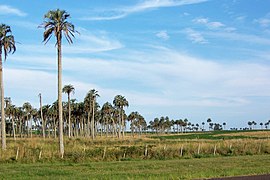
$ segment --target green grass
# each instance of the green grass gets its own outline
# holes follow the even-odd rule
[[[242,139],[266,139],[269,137],[261,137],[245,136],[241,135],[235,136],[226,136],[226,134],[236,133],[249,132],[256,132],[256,130],[252,130],[254,131],[220,131],[194,132],[190,132],[182,134],[176,135],[165,135],[156,136],[158,135],[152,136],[149,137],[156,139],[155,138],[163,140],[166,139],[172,139],[170,140],[177,139],[202,139],[215,140],[219,140]],[[258,132],[260,132],[259,130]],[[216,136],[217,135],[219,136]]]
[[[255,156],[220,157],[212,158],[190,159],[158,160],[123,161],[105,162],[72,163],[63,162],[51,163],[32,163],[28,164],[14,163],[2,163],[0,170],[0,179],[185,179],[223,177],[245,175],[270,174],[270,170],[269,166],[270,162],[270,155],[257,155]]]

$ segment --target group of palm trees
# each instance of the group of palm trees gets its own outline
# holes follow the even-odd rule
[[[115,96],[112,104],[108,102],[104,103],[101,107],[95,99],[100,96],[95,89],[91,89],[86,95],[83,102],[78,102],[74,99],[70,98],[71,93],[74,93],[75,89],[73,85],[65,85],[62,90],[62,92],[68,94],[68,101],[62,103],[63,111],[63,133],[70,138],[75,137],[88,137],[94,139],[99,135],[109,137],[124,137],[127,123],[129,120],[133,137],[135,133],[141,133],[146,124],[144,117],[137,112],[132,112],[127,116],[124,108],[128,106],[129,104],[127,100],[124,96],[120,95]],[[38,135],[40,135],[44,138],[48,137],[52,137],[56,138],[60,133],[59,123],[60,123],[58,114],[59,110],[58,101],[56,101],[50,105],[42,105],[42,95],[39,93],[40,101],[40,108],[35,108],[28,102],[24,103],[20,108],[13,105],[10,98],[5,98],[5,112],[7,125],[6,129],[15,140],[18,137],[32,137],[33,132]]]
[[[202,122],[200,126],[198,123],[195,124],[191,122],[186,118],[184,119],[170,120],[170,118],[168,116],[164,117],[163,116],[159,118],[155,118],[154,120],[149,122],[149,126],[146,127],[157,133],[171,133],[173,129],[174,134],[175,133],[183,132],[200,131],[205,131],[205,122]],[[206,120],[209,126],[209,131],[212,130],[225,130],[226,122],[222,123],[222,125],[218,123],[212,123],[211,117]],[[222,126],[223,124],[223,128]]]
[[[267,130],[270,123],[270,120],[268,120],[268,121],[264,123],[262,121],[259,125],[261,126],[261,129],[264,129],[265,126],[265,130],[266,128]],[[257,124],[255,121],[248,121],[248,123],[247,123],[249,127],[249,129],[255,129],[255,128]]]

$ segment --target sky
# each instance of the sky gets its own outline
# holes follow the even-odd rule
[[[63,40],[63,85],[72,84],[75,88],[75,94],[71,96],[81,102],[89,90],[96,89],[100,96],[97,100],[100,105],[108,101],[112,103],[114,97],[119,94],[125,96],[129,103],[126,113],[137,111],[144,116],[147,122],[157,117],[168,116],[172,119],[182,119],[186,118],[193,123],[205,122],[209,118],[216,123],[226,122],[228,127],[247,127],[247,121],[267,122],[270,118],[270,0],[120,0],[115,1],[107,0],[92,1],[80,0],[48,0],[44,1],[26,0],[0,0],[0,15],[1,23],[10,25],[17,44],[17,50],[14,54],[10,54],[4,64],[4,77],[5,97],[11,97],[13,105],[21,106],[25,102],[30,102],[34,107],[39,108],[39,102],[38,93],[42,94],[44,104],[50,104],[57,99],[57,64],[55,42],[54,37],[46,45],[42,42],[44,29],[38,27],[44,20],[44,14],[50,10],[61,9],[66,10],[72,17],[68,20],[73,23],[78,33],[72,45]],[[67,95],[63,93],[63,100],[67,99]]]

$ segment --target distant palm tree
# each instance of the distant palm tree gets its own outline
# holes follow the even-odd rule
[[[16,50],[15,42],[14,37],[10,28],[11,27],[4,24],[0,24],[0,89],[1,93],[0,91],[1,111],[1,122],[2,120],[1,126],[2,144],[2,149],[5,150],[6,150],[6,131],[5,124],[6,126],[5,120],[4,101],[4,93],[3,74],[3,65],[2,55],[4,55],[4,60],[6,60],[8,53],[14,53]]]
[[[249,120],[248,124],[250,128],[251,131],[252,128],[252,124],[254,124],[250,121]]]
[[[70,101],[70,94],[73,93],[74,95],[75,87],[74,89],[73,85],[69,84],[70,85],[66,85],[64,86],[62,91],[68,95],[68,136],[70,139],[71,135],[71,116]]]
[[[204,131],[204,128],[205,122],[202,122],[202,131]]]
[[[227,122],[223,122],[223,125],[225,131],[226,123]]]
[[[91,136],[93,140],[95,137],[95,118],[96,102],[96,98],[99,97],[98,90],[97,92],[94,88],[87,93],[87,94],[84,100],[84,104],[85,108],[88,112],[87,123],[88,127],[87,128],[87,136],[90,137],[90,133],[91,131]],[[91,120],[90,122],[90,118],[91,116]]]
[[[115,128],[115,126],[114,121],[112,117],[113,112],[113,108],[111,104],[108,102],[106,102],[102,107],[101,112],[101,116],[102,120],[104,123],[106,127],[106,137],[108,137],[109,125],[109,124],[111,121],[112,119],[112,124],[113,128],[114,128]],[[113,134],[115,129],[114,129],[113,129],[113,132],[112,132]]]
[[[209,119],[208,117],[207,122],[209,125],[209,132],[210,130],[210,124],[212,121],[210,117]]]
[[[32,112],[31,114],[33,108],[29,102],[27,102],[23,104],[23,108],[25,112],[26,116],[26,124],[27,132],[27,136],[29,136],[29,131],[31,134],[31,139],[32,137],[32,121],[31,116]],[[29,126],[29,121],[30,123],[30,129]]]
[[[263,123],[262,122],[260,123],[261,129],[263,129]]]
[[[90,90],[90,91],[92,102],[92,112],[91,127],[91,131],[92,139],[94,139],[95,135],[95,112],[96,98],[99,97],[98,91],[97,91],[94,89]]]
[[[121,95],[116,95],[113,101],[113,103],[118,109],[118,110],[120,117],[120,126],[118,127],[122,127],[122,135],[124,138],[124,128],[125,124],[124,119],[124,109],[122,108],[130,106],[129,105],[129,104],[125,97]],[[119,138],[120,136],[120,131],[121,131],[119,128]]]
[[[40,27],[43,27],[45,30],[43,35],[45,44],[49,41],[53,34],[56,36],[56,40],[58,60],[58,105],[59,109],[58,113],[59,125],[59,144],[60,154],[63,159],[64,154],[64,150],[63,129],[63,125],[62,98],[62,47],[62,35],[63,33],[66,38],[66,39],[69,44],[73,43],[72,38],[76,32],[73,24],[66,20],[70,17],[70,13],[69,15],[65,10],[56,9],[58,10],[51,10],[46,13],[44,17],[45,21],[44,22]]]
[[[132,137],[134,137],[134,121],[139,117],[139,113],[137,111],[135,112],[131,112],[127,118],[128,121],[130,121],[130,127],[131,125],[130,129],[131,128]]]

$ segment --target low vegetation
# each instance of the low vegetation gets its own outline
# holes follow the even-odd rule
[[[247,175],[267,174],[270,173],[269,167],[270,161],[269,155],[256,155],[254,156],[221,157],[198,159],[165,160],[161,161],[157,160],[150,160],[146,161],[142,160],[136,161],[99,162],[75,163],[62,162],[52,163],[44,163],[26,164],[16,163],[8,164],[10,163],[1,164],[0,173],[1,179],[198,179],[218,177],[238,176]]]
[[[22,138],[15,141],[11,137],[7,141],[9,145],[7,151],[0,151],[1,153],[0,162],[21,162],[25,163],[44,162],[60,162],[60,161],[80,163],[99,161],[119,161],[142,160],[155,160],[178,159],[213,157],[222,156],[264,155],[265,154],[270,154],[270,142],[268,138],[270,131],[260,132],[251,132],[251,134],[242,132],[225,132],[186,133],[182,135],[165,135],[161,136],[151,134],[132,137],[128,133],[124,139],[99,137],[94,140],[87,138],[77,138],[65,139],[65,154],[63,159],[59,158],[58,147],[58,140],[54,138],[41,139],[40,137],[26,138]],[[234,133],[234,137],[230,135]],[[261,136],[263,132],[265,135]]]

